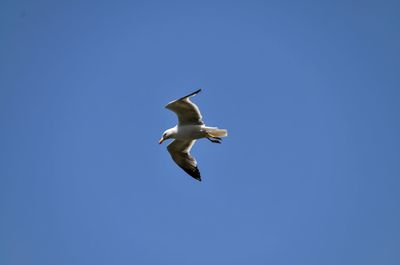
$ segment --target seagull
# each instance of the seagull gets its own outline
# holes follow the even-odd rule
[[[201,181],[201,175],[197,166],[197,162],[194,157],[191,156],[190,151],[197,139],[206,138],[211,142],[221,144],[222,138],[228,135],[227,130],[223,129],[219,129],[216,127],[209,127],[204,124],[200,111],[196,104],[190,101],[190,97],[194,96],[202,90],[198,88],[198,90],[188,95],[168,103],[165,107],[166,108],[174,112],[178,117],[178,125],[165,131],[159,141],[159,144],[168,139],[176,139],[167,146],[168,151],[175,163],[196,180]]]

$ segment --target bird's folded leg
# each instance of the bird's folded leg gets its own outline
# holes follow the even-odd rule
[[[207,139],[214,143],[222,144],[221,143],[221,141],[216,139],[212,139],[207,137]]]

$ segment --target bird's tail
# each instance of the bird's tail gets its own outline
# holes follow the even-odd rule
[[[212,137],[224,137],[228,136],[228,131],[225,129],[220,129],[216,127],[207,127],[206,130],[208,134]]]

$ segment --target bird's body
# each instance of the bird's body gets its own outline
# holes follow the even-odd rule
[[[188,95],[177,100],[173,101],[166,105],[166,108],[169,109],[177,114],[179,122],[176,126],[165,131],[159,142],[160,144],[165,140],[170,138],[175,139],[167,148],[173,159],[182,169],[194,178],[201,181],[200,173],[197,167],[197,162],[190,154],[190,150],[197,139],[206,138],[215,143],[221,143],[221,137],[227,136],[227,131],[213,127],[209,127],[204,124],[201,114],[197,106],[189,100],[190,97],[195,95],[201,91],[200,89],[195,92]]]
[[[210,134],[214,132],[218,132],[219,130],[218,128],[214,127],[210,127],[203,125],[184,125],[180,126],[176,126],[168,130],[169,131],[173,134],[171,138],[182,140],[190,140],[204,138],[210,137]],[[216,134],[215,136],[211,136],[212,137],[218,137]],[[216,133],[219,134],[221,133]]]

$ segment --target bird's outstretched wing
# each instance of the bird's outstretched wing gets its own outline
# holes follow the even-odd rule
[[[178,124],[179,126],[186,125],[204,125],[204,122],[202,120],[202,116],[199,109],[196,104],[190,101],[190,97],[191,97],[197,94],[202,90],[200,89],[190,94],[167,104],[165,107],[166,108],[176,113],[178,117]]]
[[[174,140],[173,142],[169,144],[167,148],[172,158],[176,163],[179,167],[180,167],[187,173],[194,178],[199,181],[201,181],[201,177],[199,169],[198,169],[196,160],[190,155],[190,151],[192,147],[195,142],[195,140]]]

